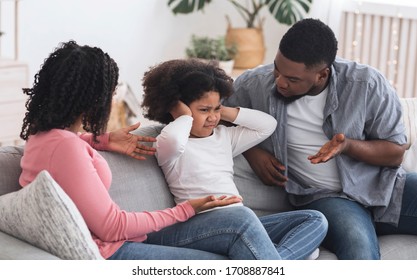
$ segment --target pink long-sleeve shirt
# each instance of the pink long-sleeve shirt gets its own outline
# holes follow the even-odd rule
[[[159,211],[147,212],[129,212],[122,210],[111,198],[108,191],[110,187],[112,177],[110,169],[106,161],[96,150],[106,150],[109,138],[108,134],[99,137],[99,144],[93,142],[91,133],[78,135],[70,131],[58,129],[53,129],[47,132],[42,132],[31,136],[26,143],[21,161],[22,173],[18,181],[23,187],[32,182],[40,171],[47,170],[75,204],[83,217],[103,257],[108,258],[126,241],[142,242],[147,239],[147,234],[178,222],[186,221],[196,213],[188,202],[180,204],[175,207]]]

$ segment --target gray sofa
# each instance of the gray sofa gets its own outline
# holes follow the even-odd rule
[[[162,209],[173,206],[174,202],[161,172],[154,157],[150,157],[145,161],[138,161],[125,156],[109,152],[101,152],[108,162],[113,174],[113,179],[110,194],[115,201],[124,209],[131,211],[153,210]],[[235,177],[236,183],[244,199],[244,203],[259,215],[292,210],[285,193],[282,188],[264,186],[254,174],[243,156],[237,156],[235,160]],[[18,179],[20,173],[20,160],[23,150],[22,146],[0,147],[0,195],[20,190]],[[55,255],[0,231],[0,258],[9,260],[18,259],[58,259]],[[389,259],[393,260],[408,259],[417,260],[417,236],[403,235],[379,236],[382,259]],[[416,131],[416,110],[417,98],[403,101],[405,113],[405,120],[409,134],[410,144],[414,142]],[[416,157],[413,144],[407,152],[404,163],[412,172],[416,168],[415,163]],[[157,135],[161,126],[148,126],[137,130],[142,135]],[[319,259],[337,259],[334,254],[321,247]]]

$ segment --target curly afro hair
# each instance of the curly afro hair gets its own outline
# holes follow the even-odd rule
[[[95,141],[97,136],[105,132],[110,113],[112,96],[117,84],[119,72],[118,66],[110,56],[99,48],[87,46],[79,46],[74,40],[61,44],[55,50],[44,62],[39,71],[35,76],[33,88],[26,88],[22,91],[29,96],[25,106],[27,110],[20,135],[22,139],[27,140],[29,136],[42,131],[47,131],[55,128],[62,129],[69,127],[81,116],[84,130],[92,133]]]
[[[320,21],[320,20],[308,18],[297,22],[288,30],[281,40],[279,47],[279,50],[286,58],[299,63],[304,63],[308,69],[324,63],[329,67],[334,62],[337,51],[337,40],[332,30],[325,24]]]
[[[233,79],[227,75],[224,71],[212,63],[207,63],[194,59],[177,59],[164,62],[151,68],[144,75],[143,80],[144,96],[142,106],[146,118],[165,124],[174,121],[170,113],[169,113],[179,100],[188,105],[192,102],[199,99],[206,93],[210,91],[214,91],[219,93],[221,99],[226,98],[233,93]]]

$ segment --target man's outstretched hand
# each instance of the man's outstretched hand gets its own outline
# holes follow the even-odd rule
[[[335,135],[334,135],[332,139],[328,142],[324,144],[317,154],[308,157],[308,158],[312,164],[316,164],[326,162],[331,159],[340,154],[341,154],[346,145],[345,136],[344,134],[340,133]]]

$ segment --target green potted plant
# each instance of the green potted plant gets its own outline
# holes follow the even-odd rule
[[[237,49],[235,45],[226,45],[224,36],[219,36],[216,38],[211,38],[207,36],[200,36],[192,35],[189,47],[187,47],[185,51],[188,58],[195,58],[209,61],[213,61],[218,64],[220,68],[224,69],[226,73],[231,74],[234,64],[234,57],[236,53]]]
[[[262,24],[264,20],[260,15],[260,11],[266,8],[276,21],[283,24],[290,25],[303,18],[309,11],[312,4],[313,0],[255,0],[245,1],[245,5],[236,0],[226,0],[231,3],[242,17],[246,24],[245,28],[232,28],[230,21],[229,22],[226,34],[226,44],[235,44],[237,47],[237,52],[235,58],[235,67],[240,68],[251,68],[263,63],[265,51]],[[174,14],[188,14],[203,10],[213,0],[168,0],[168,5]]]
[[[235,7],[244,20],[247,28],[255,28],[255,20],[259,20],[260,25],[262,21],[259,12],[265,7],[267,7],[269,11],[278,22],[283,24],[290,25],[303,18],[303,14],[308,13],[313,0],[258,0],[244,1],[251,4],[243,5],[235,0],[226,0]],[[195,0],[191,1],[187,0],[168,0],[168,4],[172,9],[173,13],[187,14],[202,10],[204,9],[206,5],[212,2],[212,0]]]

